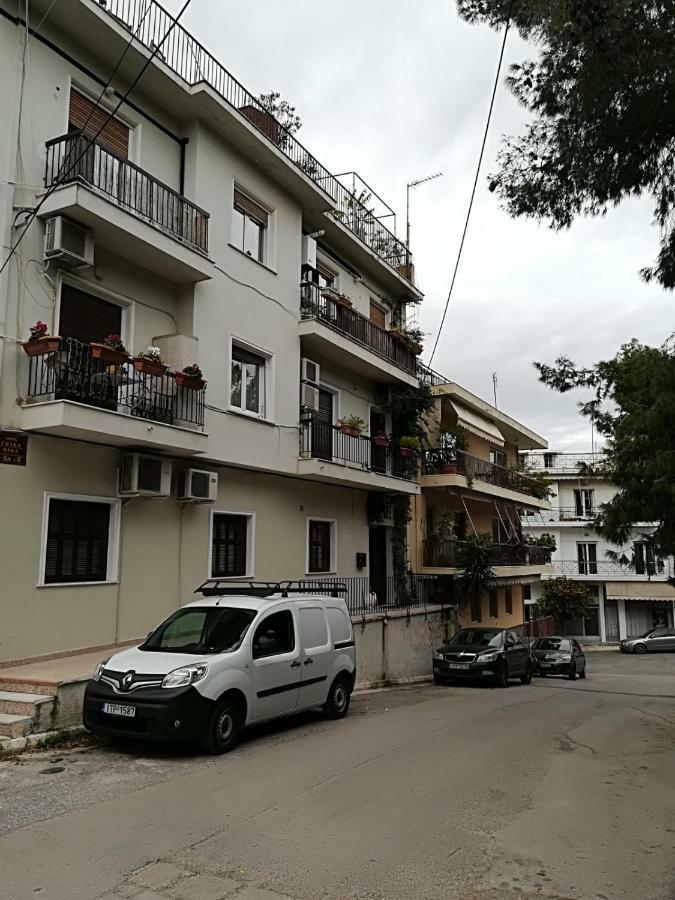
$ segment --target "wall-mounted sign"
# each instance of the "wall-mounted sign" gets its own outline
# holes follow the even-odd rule
[[[13,431],[0,430],[0,464],[22,466],[26,466],[27,456],[27,448],[28,436],[24,433]]]

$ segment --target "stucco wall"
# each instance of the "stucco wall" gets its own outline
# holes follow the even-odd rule
[[[490,615],[489,598],[487,594],[483,595],[481,603],[481,621],[472,620],[471,605],[467,603],[459,612],[459,622],[462,627],[467,627],[473,624],[485,627],[513,627],[523,624],[525,620],[525,613],[523,597],[523,584],[511,584],[513,614],[507,614],[505,604],[505,592],[506,588],[503,584],[497,588],[498,600],[498,614],[496,618]]]

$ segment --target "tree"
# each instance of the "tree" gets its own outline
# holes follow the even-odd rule
[[[463,570],[458,580],[458,586],[459,594],[464,603],[473,599],[481,597],[484,592],[490,589],[496,577],[491,563],[492,547],[492,535],[480,533],[468,536],[458,549],[458,564]]]
[[[265,93],[261,93],[258,97],[258,101],[265,110],[272,115],[289,134],[295,134],[302,126],[302,121],[299,115],[296,114],[296,108],[287,101],[281,99],[280,93],[272,91]]]
[[[611,542],[624,546],[630,540],[635,523],[647,522],[656,524],[656,532],[649,538],[655,552],[663,556],[675,553],[675,337],[671,336],[660,348],[645,346],[634,340],[624,345],[613,359],[600,362],[590,368],[577,367],[571,360],[561,356],[553,367],[535,362],[541,381],[553,389],[563,393],[573,388],[593,389],[594,398],[580,405],[581,414],[593,420],[596,430],[607,439],[597,470],[616,485],[618,491],[609,502],[601,505],[594,527]]]
[[[660,0],[457,0],[459,15],[469,22],[484,22],[501,30],[508,17],[523,38],[537,45],[538,59],[513,65],[507,82],[513,94],[535,116],[522,136],[507,138],[498,158],[499,171],[490,177],[490,189],[497,190],[509,214],[547,220],[554,229],[568,228],[577,215],[601,215],[627,197],[651,194],[655,204],[654,219],[660,230],[660,251],[655,265],[642,269],[642,276],[672,290],[675,283],[675,2]]]
[[[558,622],[587,616],[593,604],[593,596],[586,584],[569,579],[563,576],[545,582],[542,597],[537,603],[537,610],[539,614],[553,616]]]

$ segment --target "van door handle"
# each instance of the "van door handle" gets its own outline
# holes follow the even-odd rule
[[[289,665],[293,668],[297,668],[301,665],[299,661],[295,660]]]
[[[307,658],[304,662],[305,665],[308,665],[313,663],[313,659],[311,658]]]

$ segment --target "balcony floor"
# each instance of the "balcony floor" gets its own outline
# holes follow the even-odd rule
[[[553,570],[550,564],[535,565],[531,564],[526,564],[522,565],[502,566],[492,566],[496,578],[501,579],[510,579],[511,583],[516,583],[521,579],[526,578],[529,580],[534,580],[551,575]],[[422,566],[418,574],[432,575],[430,574],[443,575],[457,575],[461,573],[462,569],[457,567],[429,566]]]
[[[306,459],[300,458],[298,462],[298,474],[305,479],[344,486],[348,486],[370,490],[395,492],[416,495],[420,495],[420,486],[418,482],[383,474],[354,465],[315,458]]]

